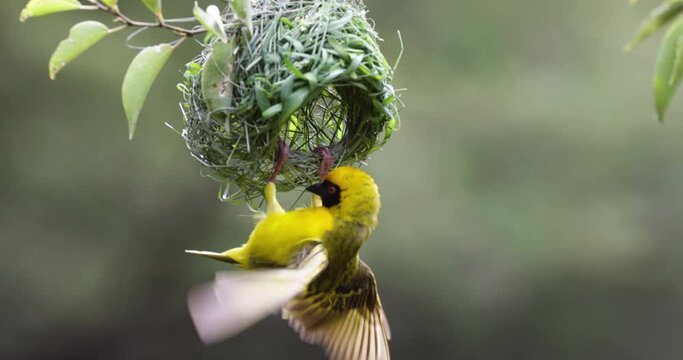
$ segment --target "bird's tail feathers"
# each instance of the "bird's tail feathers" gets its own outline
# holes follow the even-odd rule
[[[202,341],[208,344],[218,342],[233,336],[258,322],[270,314],[277,313],[283,305],[298,294],[305,290],[308,283],[326,266],[327,258],[323,247],[319,245],[312,249],[299,265],[295,268],[258,270],[246,272],[234,271],[217,273],[215,281],[196,288],[191,291],[188,298],[189,309],[193,321]]]
[[[240,264],[237,260],[225,253],[219,253],[207,251],[189,250],[185,250],[185,253],[207,257],[212,259],[229,263],[234,264]]]

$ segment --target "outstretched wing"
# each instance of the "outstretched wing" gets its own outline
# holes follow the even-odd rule
[[[360,360],[390,359],[388,341],[391,337],[389,326],[378,295],[374,274],[366,264],[359,262],[359,268],[356,274],[347,282],[335,288],[333,292],[315,290],[315,282],[309,286],[306,292],[299,295],[287,303],[283,309],[283,316],[298,333],[303,340],[310,343],[322,345],[330,359],[337,360],[355,359]]]
[[[306,289],[307,285],[324,269],[327,263],[327,255],[322,245],[317,245],[308,251],[302,254],[300,260],[294,268],[288,268],[246,271],[234,271],[217,273],[215,281],[198,287],[192,290],[187,298],[191,316],[200,337],[204,343],[215,343],[226,339],[253,325],[270,314],[274,314],[288,301]]]

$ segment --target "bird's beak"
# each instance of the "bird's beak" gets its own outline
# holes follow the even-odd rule
[[[310,192],[319,196],[323,193],[323,187],[322,183],[318,183],[310,186],[305,189]]]

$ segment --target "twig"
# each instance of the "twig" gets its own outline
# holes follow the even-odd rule
[[[190,37],[207,32],[205,28],[188,29],[170,24],[159,17],[156,22],[151,22],[137,21],[130,18],[125,15],[117,8],[113,8],[106,5],[97,0],[92,0],[93,5],[92,10],[99,10],[110,14],[116,17],[116,20],[128,26],[144,28],[160,28],[170,30],[179,36]]]

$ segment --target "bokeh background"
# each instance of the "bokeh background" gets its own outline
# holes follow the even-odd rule
[[[383,151],[375,154],[366,169],[375,176],[382,193],[383,207],[378,230],[361,254],[374,269],[393,331],[392,354],[395,359],[682,359],[683,347],[683,99],[676,100],[666,124],[657,123],[653,117],[650,80],[658,43],[655,39],[628,55],[621,48],[655,1],[642,1],[632,9],[625,1],[561,0],[453,0],[445,1],[366,0],[391,62],[400,49],[396,29],[402,32],[406,51],[397,73],[396,87],[407,88],[401,129]],[[66,13],[19,23],[17,17],[25,1],[13,0],[0,5],[1,82],[0,91],[0,357],[10,359],[319,359],[323,352],[304,343],[276,316],[222,344],[206,348],[198,341],[186,310],[186,291],[209,278],[224,265],[183,254],[185,248],[219,250],[240,244],[250,231],[249,209],[217,201],[218,184],[200,176],[198,164],[190,157],[181,138],[163,124],[182,125],[176,87],[182,67],[199,49],[184,45],[165,68],[149,96],[135,140],[129,141],[119,93],[123,73],[136,51],[123,47],[123,33],[108,38],[65,69],[55,83],[48,80],[46,61],[72,24],[92,14]],[[193,4],[189,1],[165,1],[167,16],[187,16]],[[148,16],[138,1],[121,1],[120,5],[139,18]],[[151,34],[140,42],[165,39],[162,34]]]

